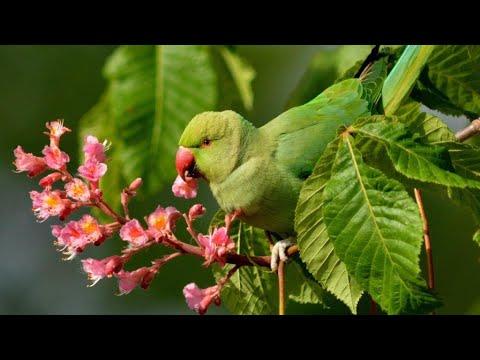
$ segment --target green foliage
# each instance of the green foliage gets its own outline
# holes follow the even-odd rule
[[[278,314],[278,293],[277,276],[268,268],[255,266],[243,266],[235,273],[222,291],[222,300],[226,307],[234,314]],[[286,276],[286,290],[290,300],[303,304],[322,304],[323,291],[320,286],[306,276],[297,262],[287,263]],[[232,224],[230,233],[238,252],[248,256],[269,255],[269,244],[264,231],[237,221]],[[225,213],[219,210],[214,216],[211,222],[210,230],[217,226],[223,226]],[[216,265],[213,268],[214,275],[217,280],[226,275],[233,265],[226,265],[223,269]]]
[[[428,78],[423,80],[423,84],[428,88],[430,93],[434,93],[443,100],[441,101],[428,101],[425,105],[437,109],[446,113],[457,114],[461,112],[472,117],[477,117],[480,113],[480,46],[450,45],[452,46],[436,46],[429,59],[428,64]]]
[[[446,186],[464,188],[468,187],[480,189],[480,182],[464,178],[454,172],[450,163],[446,149],[435,145],[426,146],[416,142],[409,135],[405,126],[399,123],[383,121],[376,122],[367,124],[355,130],[359,136],[363,136],[381,144],[385,145],[388,155],[396,170],[407,177],[423,182],[437,184]]]
[[[343,136],[333,165],[332,175],[324,189],[324,217],[328,233],[333,242],[336,253],[345,264],[348,270],[354,277],[382,307],[388,314],[411,313],[429,310],[438,305],[438,301],[428,292],[419,276],[420,271],[418,258],[422,242],[422,225],[417,206],[399,182],[387,178],[379,171],[364,164],[360,153],[354,148],[351,136]]]
[[[296,210],[295,227],[301,257],[310,272],[320,283],[326,289],[349,307],[352,313],[356,313],[357,304],[362,294],[362,290],[355,281],[348,273],[345,265],[335,253],[333,245],[326,230],[322,210],[324,204],[323,193],[325,186],[331,175],[331,170],[338,146],[338,139],[330,144],[318,161],[312,174],[305,182],[302,188]]]
[[[107,199],[119,206],[118,191],[136,177],[142,177],[145,183],[140,196],[148,197],[159,193],[166,185],[170,185],[175,177],[174,156],[177,149],[177,142],[185,126],[192,117],[202,111],[230,108],[240,111],[251,108],[253,102],[252,81],[255,75],[253,69],[232,50],[226,47],[190,46],[120,46],[109,58],[103,71],[108,81],[108,89],[100,102],[86,115],[80,126],[83,134],[91,133],[105,135],[113,145],[109,152],[109,171],[103,181]]]

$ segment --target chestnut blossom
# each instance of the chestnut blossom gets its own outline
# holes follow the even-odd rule
[[[87,214],[77,221],[71,221],[63,227],[56,225],[52,226],[52,234],[57,238],[56,245],[60,246],[62,251],[65,250],[64,254],[69,255],[68,260],[73,259],[78,253],[82,252],[87,245],[101,240],[104,236],[101,227],[98,223],[95,218]]]
[[[143,245],[148,242],[149,238],[147,234],[141,225],[138,220],[134,219],[129,221],[122,226],[120,230],[120,237],[125,241],[129,242],[131,246],[138,247]]]
[[[182,197],[188,199],[195,198],[197,195],[197,189],[198,185],[196,180],[192,178],[185,181],[179,176],[178,175],[172,186],[172,191],[176,197]]]
[[[118,272],[115,276],[119,279],[119,291],[120,295],[128,294],[133,290],[139,285],[144,289],[148,288],[151,282],[156,271],[151,268],[147,267],[143,267],[131,272],[122,270]]]
[[[88,274],[88,278],[93,282],[90,286],[94,286],[97,282],[106,277],[111,277],[115,273],[120,272],[123,266],[123,261],[122,257],[114,255],[100,260],[90,258],[82,260],[82,264],[83,270]]]
[[[226,227],[216,228],[211,235],[206,235],[198,234],[198,240],[203,249],[205,259],[206,259],[205,265],[207,266],[216,261],[222,266],[224,266],[226,262],[226,254],[231,251],[235,249],[235,244],[228,235]]]
[[[63,175],[62,174],[58,172],[54,172],[40,179],[39,184],[42,188],[51,187],[55,182],[60,181]]]
[[[89,200],[91,195],[88,186],[81,180],[77,178],[74,178],[73,180],[65,184],[65,189],[68,196],[73,199],[76,200],[80,201],[85,202]]]
[[[188,214],[188,218],[192,221],[204,215],[206,211],[205,207],[203,205],[199,204],[194,204],[189,210]]]
[[[217,285],[203,289],[199,288],[195,283],[190,283],[184,287],[183,292],[184,295],[189,308],[195,311],[201,315],[205,314],[209,306],[210,306],[213,301],[217,306],[220,305],[220,287]]]
[[[62,193],[58,190],[53,190],[53,191],[46,187],[42,192],[32,191],[29,193],[32,201],[32,209],[39,221],[43,221],[52,216],[61,216],[65,214],[68,210],[71,205],[71,202],[63,197]]]
[[[17,172],[27,172],[29,177],[33,177],[43,172],[47,169],[47,166],[44,159],[40,157],[35,156],[31,153],[25,153],[21,146],[17,146],[14,150],[15,161],[14,162]]]
[[[98,161],[94,158],[91,158],[78,168],[79,175],[92,182],[97,183],[100,179],[107,171],[107,165]]]
[[[181,217],[181,213],[173,207],[169,207],[165,208],[158,206],[154,212],[150,214],[147,218],[148,230],[149,235],[156,239],[158,239],[165,235],[169,231],[173,231],[175,227],[175,223],[177,219]]]
[[[59,144],[60,138],[64,133],[68,132],[72,131],[71,130],[63,125],[63,120],[54,120],[56,121],[48,122],[47,121],[46,126],[49,131],[50,132],[46,134],[50,136],[51,142],[51,143],[56,145],[57,147]]]
[[[104,163],[106,160],[105,151],[107,147],[106,144],[106,140],[104,143],[100,143],[96,137],[89,134],[85,139],[83,149],[85,156],[85,162],[87,162],[91,159],[93,159],[100,163]]]
[[[64,168],[66,164],[70,161],[69,155],[62,151],[56,146],[45,146],[42,152],[44,154],[44,158],[47,165],[49,167],[52,169],[59,170]]]

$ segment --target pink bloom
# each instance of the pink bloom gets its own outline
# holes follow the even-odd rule
[[[83,260],[82,261],[83,270],[88,274],[88,278],[93,282],[90,286],[94,286],[98,281],[106,277],[111,277],[115,273],[119,272],[123,266],[123,261],[122,257],[114,255],[100,260],[93,259],[91,258]]]
[[[63,175],[62,174],[58,172],[54,172],[44,177],[39,181],[39,185],[43,187],[43,188],[47,187],[51,187],[53,184],[61,179]]]
[[[57,225],[52,226],[52,234],[57,238],[56,245],[61,246],[61,250],[66,250],[64,253],[69,256],[69,260],[73,258],[78,253],[82,252],[87,245],[101,240],[103,236],[102,228],[98,223],[95,218],[87,214],[82,217],[79,221],[71,221],[64,226],[63,228]]]
[[[24,171],[28,172],[28,176],[33,177],[41,173],[46,170],[47,166],[44,159],[40,157],[34,156],[33,154],[24,152],[21,146],[17,146],[14,150],[15,161],[14,164],[17,168],[17,172],[24,172]]]
[[[106,173],[107,169],[107,165],[93,158],[88,160],[82,165],[78,169],[79,174],[84,178],[88,180],[96,183]]]
[[[51,190],[47,188],[41,192],[33,191],[29,192],[32,203],[32,209],[39,220],[42,221],[46,220],[49,216],[60,216],[69,208],[71,204],[69,200],[64,198],[59,190]]]
[[[100,143],[97,138],[89,134],[85,139],[83,149],[85,156],[85,162],[87,162],[91,159],[93,159],[100,163],[104,163],[106,159],[105,153],[106,147],[106,142]]]
[[[188,214],[188,218],[192,221],[204,215],[206,211],[205,207],[203,205],[199,204],[194,204],[189,210]]]
[[[90,198],[90,192],[88,186],[81,180],[77,178],[75,178],[70,182],[66,184],[65,185],[65,189],[68,196],[73,199],[76,200],[84,202],[88,201]]]
[[[190,283],[184,287],[183,292],[184,295],[189,308],[195,311],[201,315],[205,314],[208,308],[214,301],[216,305],[220,305],[220,289],[218,285],[214,286],[204,289],[199,288],[195,283]]]
[[[197,195],[197,181],[194,179],[192,179],[185,181],[179,176],[178,175],[172,186],[172,191],[176,197],[182,197],[188,199],[195,198]]]
[[[58,146],[60,139],[60,138],[64,133],[68,132],[72,131],[71,130],[63,125],[63,120],[57,120],[50,122],[46,123],[46,126],[50,133],[46,133],[50,136],[51,142],[51,143],[56,145],[57,146]]]
[[[134,219],[124,224],[120,230],[120,236],[123,240],[128,242],[135,247],[141,246],[147,243],[149,239],[147,234],[140,224],[138,220]]]
[[[115,276],[119,279],[119,287],[120,295],[128,294],[139,285],[144,289],[148,288],[150,283],[153,278],[151,269],[147,267],[143,267],[133,271],[129,272],[122,270],[118,272]]]
[[[227,232],[226,227],[222,227],[214,230],[213,234],[207,236],[200,234],[198,236],[198,240],[204,251],[204,256],[206,260],[205,265],[207,266],[215,261],[219,262],[221,266],[224,266],[226,262],[226,254],[231,251],[235,249],[235,244],[228,235]]]
[[[147,219],[148,228],[148,232],[153,238],[157,239],[165,235],[169,231],[173,231],[175,227],[175,223],[177,219],[181,217],[181,213],[173,207],[162,208],[161,206],[158,206],[154,212],[149,215]]]
[[[47,165],[49,167],[56,170],[62,169],[70,160],[69,155],[64,152],[60,150],[57,146],[45,146],[42,152],[44,154],[44,158]]]

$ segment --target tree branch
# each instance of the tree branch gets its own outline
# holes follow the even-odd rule
[[[279,315],[285,315],[285,277],[286,265],[284,261],[280,261],[279,264],[277,272],[278,277],[279,299]]]
[[[463,142],[472,137],[480,134],[480,117],[479,119],[473,120],[470,125],[463,129],[459,131],[455,134],[456,139],[460,142]]]

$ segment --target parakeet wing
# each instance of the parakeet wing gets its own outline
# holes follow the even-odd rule
[[[304,105],[292,108],[277,117],[265,125],[260,129],[276,140],[276,151],[274,156],[276,160],[297,178],[305,179],[311,174],[317,160],[329,142],[335,137],[339,125],[349,125],[359,117],[369,115],[368,103],[365,99],[361,81],[357,79],[349,79],[333,85],[325,90],[319,95]]]

